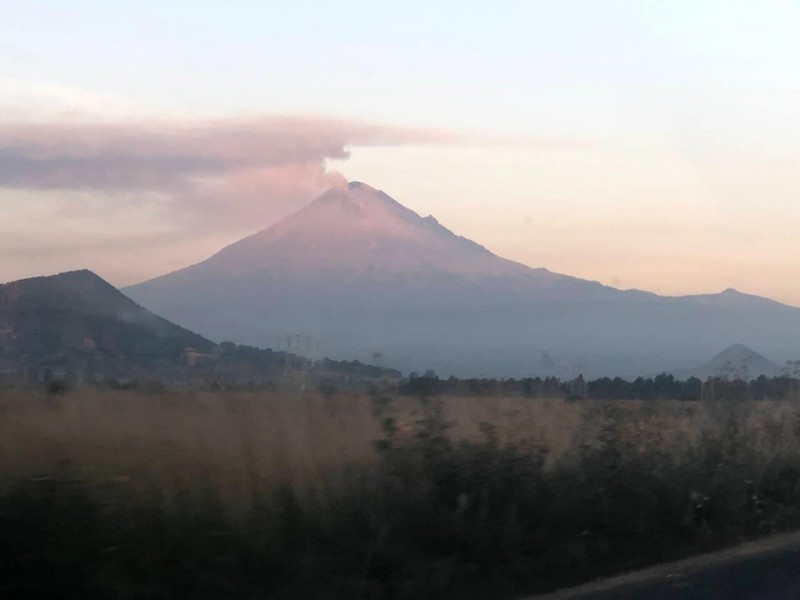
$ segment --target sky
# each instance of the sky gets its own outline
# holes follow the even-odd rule
[[[362,180],[509,259],[625,288],[645,289],[668,295],[715,292],[731,287],[799,306],[800,158],[800,2],[610,0],[457,2],[188,1],[119,3],[0,0],[0,223],[0,281],[87,267],[121,287],[200,261],[227,244],[276,222],[342,180]]]

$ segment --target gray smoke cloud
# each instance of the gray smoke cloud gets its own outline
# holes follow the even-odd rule
[[[448,138],[448,134],[429,130],[382,126],[335,119],[265,117],[246,120],[216,120],[181,122],[156,121],[134,124],[71,124],[33,123],[0,125],[0,188],[39,190],[95,190],[108,196],[120,191],[120,202],[131,202],[132,192],[159,193],[184,218],[196,220],[211,219],[221,226],[249,222],[261,215],[267,217],[273,208],[291,206],[306,201],[342,180],[339,174],[326,168],[326,161],[348,159],[348,147],[432,143]]]

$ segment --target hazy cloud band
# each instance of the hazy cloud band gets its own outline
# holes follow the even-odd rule
[[[334,119],[271,117],[245,120],[216,120],[181,122],[152,122],[136,124],[0,124],[0,187],[55,190],[147,191],[165,194],[181,211],[193,212],[195,217],[208,217],[220,222],[220,207],[225,206],[224,221],[249,220],[260,215],[268,216],[271,208],[305,201],[342,179],[337,173],[326,170],[325,161],[347,159],[349,146],[371,146],[431,143],[452,139],[451,135],[437,131],[376,125]]]

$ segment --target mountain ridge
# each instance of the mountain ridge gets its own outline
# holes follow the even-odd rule
[[[301,332],[316,336],[332,356],[365,358],[377,350],[404,370],[437,368],[449,373],[511,376],[542,372],[548,367],[535,358],[545,352],[561,357],[558,375],[568,375],[569,363],[593,362],[596,373],[630,375],[685,367],[738,340],[764,348],[776,356],[794,354],[800,325],[800,309],[739,292],[673,297],[634,290],[623,290],[507,260],[444,227],[433,217],[422,217],[381,191],[358,181],[330,190],[284,220],[228,246],[199,263],[125,289],[136,301],[212,338],[227,338],[256,345],[272,345],[283,336]]]
[[[210,351],[216,344],[202,336],[176,325],[138,305],[100,277],[88,270],[75,270],[48,276],[34,277],[0,284],[0,371],[17,371],[21,368],[36,371],[54,366],[82,373],[128,374],[183,363],[187,347],[202,352]]]

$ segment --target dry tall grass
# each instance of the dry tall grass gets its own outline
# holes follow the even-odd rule
[[[54,536],[72,553],[75,534],[60,524],[74,512],[84,511],[91,523],[104,523],[82,550],[94,568],[92,578],[117,577],[117,587],[102,582],[96,597],[200,597],[197,589],[182,595],[176,587],[162,588],[142,574],[141,557],[154,552],[150,570],[163,572],[179,548],[193,547],[191,564],[172,574],[182,587],[197,579],[196,569],[215,575],[203,584],[209,598],[228,589],[227,597],[337,597],[357,590],[356,597],[442,597],[479,591],[474,582],[488,582],[498,594],[541,589],[730,542],[740,537],[800,524],[800,406],[788,402],[572,401],[553,399],[451,397],[427,401],[406,397],[226,392],[164,393],[82,391],[62,396],[15,392],[0,394],[0,525],[23,528],[0,544],[13,548],[45,511],[53,511],[47,529],[36,538],[44,548]],[[121,519],[143,520],[141,540],[128,530],[100,531]],[[91,544],[127,547],[135,554],[107,554]],[[136,593],[120,593],[141,577],[148,579]],[[207,549],[208,535],[220,534],[226,543]],[[25,586],[3,588],[4,597],[13,597]],[[118,574],[135,561],[138,574]],[[37,514],[25,516],[29,503],[38,502]],[[150,542],[170,530],[169,541]]]
[[[271,486],[288,482],[299,489],[324,477],[325,473],[373,459],[372,441],[380,436],[380,427],[371,416],[367,398],[344,396],[325,401],[321,396],[293,396],[247,393],[217,394],[210,393],[150,395],[132,392],[84,391],[63,397],[18,393],[10,397],[0,397],[0,472],[6,480],[24,476],[52,476],[69,469],[94,478],[139,481],[157,485],[169,496],[177,485],[198,476],[212,485],[235,506],[250,501],[254,485]]]
[[[22,476],[49,476],[69,468],[97,477],[135,479],[144,476],[163,485],[166,493],[175,482],[200,474],[235,503],[248,502],[254,485],[290,484],[300,491],[344,469],[372,464],[376,458],[374,442],[383,437],[382,422],[389,417],[395,421],[400,435],[412,436],[419,421],[427,418],[426,403],[411,397],[384,398],[383,402],[356,393],[335,395],[238,392],[157,393],[87,390],[61,397],[31,392],[0,392],[0,475],[7,480]],[[560,399],[449,397],[438,400],[451,440],[482,440],[484,425],[491,424],[502,444],[534,443],[548,450],[547,465],[555,465],[580,446],[597,444],[612,421],[617,443],[638,451],[661,450],[682,454],[708,436],[724,437],[732,426],[765,461],[782,454],[800,453],[800,405],[785,402],[723,403],[665,401],[571,401]]]

